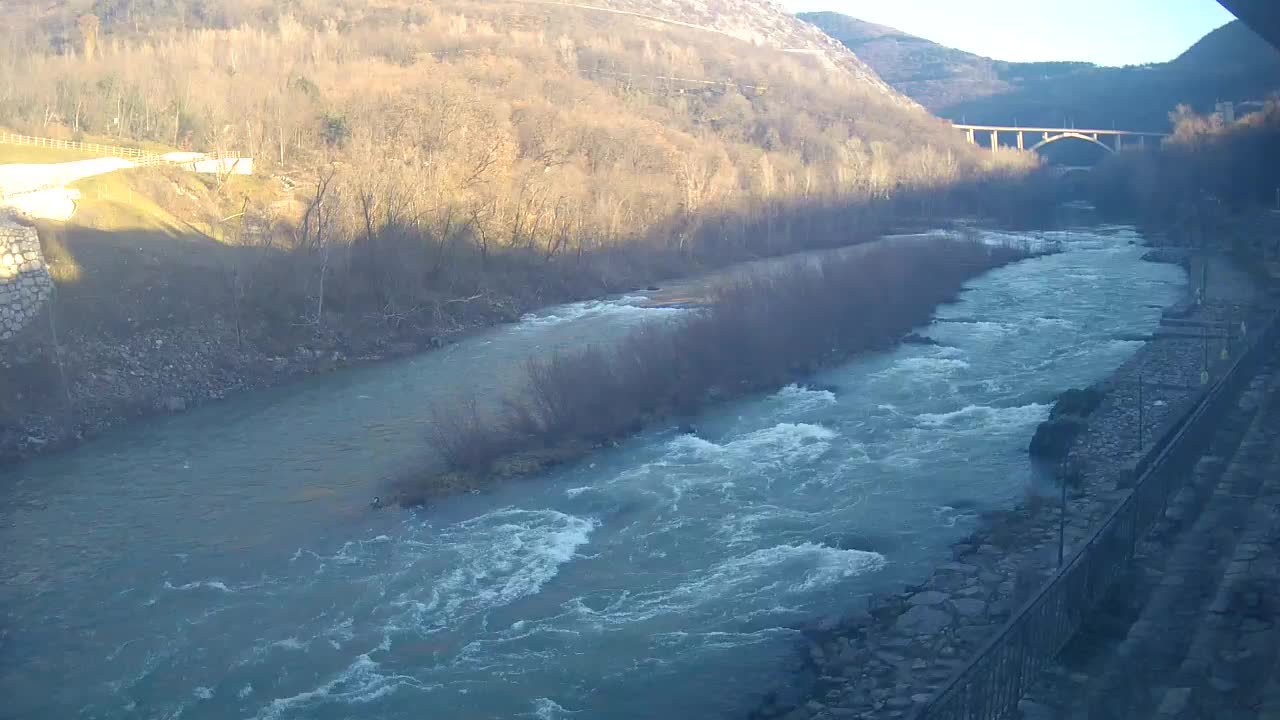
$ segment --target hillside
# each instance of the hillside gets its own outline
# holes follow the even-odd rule
[[[113,144],[157,143],[170,148],[251,155],[258,178],[190,178],[145,169],[85,183],[80,208],[67,224],[41,223],[40,234],[57,285],[56,322],[32,323],[16,347],[6,347],[0,379],[0,457],[31,438],[65,438],[149,409],[168,408],[360,358],[407,353],[548,304],[627,290],[743,259],[864,241],[897,224],[926,222],[952,213],[1027,214],[1042,206],[1017,192],[1037,161],[1028,154],[983,152],[874,75],[851,51],[771,3],[751,0],[617,0],[587,5],[527,1],[305,0],[35,1],[10,3],[0,40],[0,127],[41,137],[103,137]],[[21,394],[34,378],[55,378],[69,387],[34,400]],[[1047,203],[1045,186],[1026,185]]]
[[[871,67],[887,82],[932,111],[938,112],[957,104],[975,99],[1012,92],[1021,84],[1045,79],[1094,67],[1088,63],[1067,62],[1055,63],[1013,63],[996,60],[944,46],[898,30],[833,12],[799,13],[799,18],[817,27],[846,46]]]
[[[980,177],[1003,159],[1026,167],[1026,161],[977,153],[938,120],[879,79],[852,52],[770,2],[747,0],[619,0],[590,6],[514,0],[484,3],[345,0],[281,5],[263,0],[94,4],[57,1],[17,3],[15,21],[0,31],[0,69],[9,80],[0,87],[0,123],[35,136],[97,134],[205,151],[237,150],[297,191],[293,203],[240,197],[224,187],[216,205],[243,219],[247,240],[303,254],[338,244],[344,253],[374,252],[382,231],[408,232],[389,267],[366,268],[366,277],[325,277],[351,304],[419,308],[440,294],[474,294],[476,262],[487,269],[492,254],[511,250],[553,258],[627,246],[673,251],[694,263],[782,251],[801,239],[773,222],[764,236],[716,229],[726,215],[745,214],[752,222],[798,203],[843,206]],[[802,242],[832,245],[842,238],[809,233]],[[315,292],[298,279],[298,308]]]
[[[0,122],[34,135],[97,133],[207,150],[232,148],[253,156],[269,172],[315,174],[316,166],[341,158],[340,181],[355,173],[384,178],[407,174],[382,172],[385,162],[444,168],[435,180],[470,210],[503,205],[529,183],[575,207],[621,202],[607,235],[632,234],[673,212],[796,194],[883,195],[885,187],[922,180],[908,174],[972,172],[988,161],[969,155],[948,129],[878,78],[846,48],[771,3],[731,0],[676,2],[625,0],[590,6],[540,2],[343,2],[293,4],[287,12],[264,0],[97,4],[93,16],[80,16],[71,2],[20,3],[15,22],[0,32],[0,66],[13,81],[0,88]],[[456,133],[471,133],[485,142],[455,143]],[[872,165],[877,172],[848,172],[847,168]]]
[[[1213,31],[1176,59],[1166,63],[1118,68],[1079,63],[1013,63],[994,60],[943,46],[912,35],[833,13],[812,13],[799,16],[836,37],[897,88],[942,117],[976,123],[1095,126],[1164,131],[1169,127],[1168,113],[1179,104],[1188,104],[1200,112],[1212,111],[1216,101],[1248,102],[1261,100],[1280,87],[1280,53],[1237,20]]]

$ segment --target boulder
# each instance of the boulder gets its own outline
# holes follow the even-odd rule
[[[1038,427],[1027,449],[1032,456],[1049,459],[1062,459],[1066,456],[1075,438],[1085,427],[1084,421],[1078,417],[1070,416],[1064,416],[1044,421]]]
[[[931,590],[917,593],[909,598],[908,603],[913,606],[936,606],[941,604],[946,601],[948,596],[942,592],[934,590]]]
[[[922,336],[917,333],[912,332],[903,337],[901,341],[904,344],[931,346],[937,346],[941,344],[932,338]]]
[[[999,628],[993,624],[991,625],[977,625],[959,628],[956,632],[956,636],[963,642],[973,645],[980,645],[992,637]]]
[[[1179,265],[1185,267],[1189,265],[1189,258],[1187,253],[1183,248],[1157,248],[1149,251],[1142,256],[1142,260],[1150,262],[1172,264]]]
[[[1081,417],[1087,417],[1100,405],[1103,399],[1103,392],[1095,388],[1087,388],[1083,389],[1068,389],[1059,395],[1050,414],[1051,419],[1068,416]]]
[[[912,635],[931,635],[936,634],[951,624],[951,616],[946,612],[937,608],[923,605],[918,605],[911,608],[900,616],[895,625],[896,630]]]
[[[951,603],[960,616],[966,618],[973,618],[981,616],[987,610],[987,603],[979,599],[956,599]]]

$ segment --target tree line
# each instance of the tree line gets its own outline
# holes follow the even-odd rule
[[[1160,146],[1147,152],[1126,152],[1110,158],[1094,171],[1091,183],[1095,204],[1106,214],[1135,217],[1152,228],[1187,244],[1202,245],[1229,239],[1240,249],[1253,253],[1263,250],[1266,239],[1253,228],[1242,229],[1236,225],[1251,222],[1261,208],[1280,208],[1280,169],[1273,160],[1280,155],[1280,101],[1272,99],[1258,112],[1250,113],[1230,123],[1218,115],[1202,115],[1183,105],[1169,115],[1174,134]]]
[[[485,295],[498,286],[547,299],[740,258],[843,243],[879,231],[896,215],[940,213],[958,203],[991,205],[996,195],[972,191],[979,183],[1015,184],[1038,164],[1028,153],[976,151],[944,123],[822,60],[684,28],[658,27],[617,16],[587,18],[572,8],[515,3],[391,3],[237,0],[98,0],[90,6],[25,4],[0,36],[0,123],[34,135],[93,134],[193,149],[241,152],[254,157],[259,170],[286,179],[289,193],[262,195],[219,186],[221,215],[238,219],[217,230],[220,238],[267,251],[241,257],[233,271],[238,301],[263,322],[320,327],[335,313],[374,314],[395,327],[438,323],[463,299]],[[653,79],[660,76],[724,80],[701,88]]]

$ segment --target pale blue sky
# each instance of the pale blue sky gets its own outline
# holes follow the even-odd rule
[[[792,11],[830,10],[891,27],[946,45],[998,59],[1016,61],[1049,60],[1082,60],[1110,66],[1169,61],[1211,30],[1235,18],[1214,0],[779,0]]]

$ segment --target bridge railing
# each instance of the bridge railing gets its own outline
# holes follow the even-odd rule
[[[1171,497],[1181,486],[1212,436],[1215,424],[1255,374],[1280,334],[1280,312],[1272,316],[1248,346],[1202,394],[1176,432],[1151,451],[1154,455],[1129,494],[1064,566],[1011,618],[993,639],[916,713],[917,720],[999,720],[1010,716],[1025,691],[1036,681],[1038,671],[1051,661],[1080,627],[1087,614],[1096,608],[1119,579],[1131,572],[1136,545],[1163,514]]]

